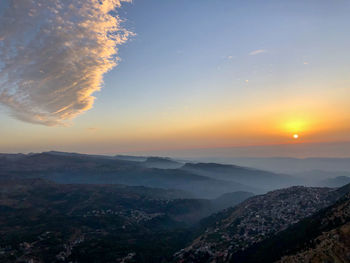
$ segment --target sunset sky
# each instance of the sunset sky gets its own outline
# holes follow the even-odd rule
[[[173,151],[208,148],[308,144],[337,144],[350,141],[350,15],[350,1],[340,0],[251,1],[241,0],[145,0],[121,1],[106,0],[104,6],[93,6],[97,19],[88,18],[79,8],[82,2],[75,0],[67,7],[54,7],[57,11],[45,11],[47,1],[38,7],[29,0],[24,1],[30,8],[23,6],[11,11],[11,4],[21,1],[6,0],[0,4],[0,95],[0,152],[31,152],[54,150],[110,154],[162,151],[169,154]],[[100,33],[110,30],[113,25],[116,38],[112,39]],[[347,151],[335,152],[330,155],[350,156],[350,146]],[[66,21],[81,21],[81,27],[77,32],[73,24]],[[53,21],[47,20],[53,13],[60,17]],[[14,24],[8,18],[17,16],[19,21]],[[116,56],[120,59],[115,64],[108,58]],[[57,53],[63,44],[65,53]],[[307,155],[318,155],[316,150]],[[280,154],[267,152],[266,156]],[[31,29],[20,29],[24,25]],[[88,45],[84,34],[88,34]],[[47,21],[51,24],[45,28]]]

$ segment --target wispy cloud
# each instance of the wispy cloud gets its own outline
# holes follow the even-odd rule
[[[118,50],[117,46],[127,41],[131,34],[121,26],[122,21],[115,12],[122,2],[127,0],[26,0],[17,1],[4,0],[5,9],[0,16],[0,73],[0,102],[8,107],[12,116],[27,122],[49,125],[63,124],[92,107],[94,100],[93,93],[99,90],[103,81],[103,74],[112,69],[118,62],[117,54]]]
[[[257,49],[259,50],[255,50],[249,53],[249,55],[253,56],[256,55],[264,53],[267,53],[267,50],[263,49]]]

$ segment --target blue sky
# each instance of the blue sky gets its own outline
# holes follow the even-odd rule
[[[349,26],[350,1],[292,1],[172,0],[135,0],[131,3],[124,3],[118,13],[124,21],[124,27],[135,33],[125,44],[119,46],[120,64],[105,75],[102,90],[93,94],[97,97],[93,108],[73,120],[68,127],[50,127],[21,122],[8,115],[5,108],[0,112],[0,120],[5,126],[1,131],[9,141],[0,145],[2,151],[22,151],[56,149],[106,153],[145,150],[256,145],[290,143],[293,132],[304,133],[305,142],[349,141],[345,124],[350,109],[347,103],[350,81],[348,75],[350,56],[348,49],[350,45]],[[282,131],[283,122],[289,127],[293,123],[306,123],[304,131],[299,124],[292,129]],[[13,149],[10,144],[25,130],[27,138],[22,138]]]
[[[127,109],[127,114],[134,109],[136,114],[140,112],[140,107],[147,111],[155,112],[172,107],[181,107],[186,104],[193,106],[214,103],[218,100],[234,99],[243,95],[250,88],[245,81],[247,80],[258,89],[270,90],[269,85],[262,84],[313,77],[334,70],[338,71],[340,65],[346,66],[345,57],[349,58],[349,52],[344,52],[349,44],[349,34],[346,34],[346,27],[338,27],[349,23],[348,14],[350,7],[344,0],[339,6],[330,1],[190,1],[136,1],[132,4],[126,4],[120,16],[128,18],[127,26],[137,34],[128,44],[121,47],[120,54],[123,62],[105,77],[105,88],[97,95],[99,99],[98,103],[107,103],[121,105],[118,110]],[[277,90],[280,96],[290,93],[289,88],[285,86]],[[249,56],[250,52],[261,49],[267,52],[254,56]]]

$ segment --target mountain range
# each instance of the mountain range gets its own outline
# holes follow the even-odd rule
[[[0,154],[0,175],[15,178],[42,178],[61,183],[102,184],[123,184],[133,186],[139,185],[167,189],[177,189],[190,192],[194,197],[203,198],[215,198],[225,193],[241,191],[260,193],[279,188],[299,184],[300,180],[287,175],[231,165],[207,164],[181,163],[168,158],[153,157],[143,158],[138,157],[102,156],[55,152],[46,152],[35,154]]]
[[[350,262],[350,211],[350,185],[345,174],[335,177],[325,175],[318,182],[323,187],[307,187],[310,182],[301,176],[267,171],[238,165],[182,161],[162,157],[124,156],[105,156],[58,152],[46,152],[26,154],[0,154],[0,262],[29,262],[34,263],[55,262],[107,262],[140,263],[157,262],[189,263],[224,262],[281,262],[285,263],[308,262]]]

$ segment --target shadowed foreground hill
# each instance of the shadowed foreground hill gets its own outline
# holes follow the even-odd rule
[[[347,188],[336,190],[329,188],[292,187],[290,188],[273,191],[263,195],[250,198],[234,208],[228,209],[213,215],[203,221],[203,232],[186,248],[178,252],[175,256],[175,262],[201,263],[208,262],[270,262],[269,257],[276,254],[275,249],[279,247],[277,241],[264,253],[250,248],[261,242],[270,238],[292,225],[309,216],[330,205],[343,196],[344,192],[349,192]],[[300,229],[295,233],[290,231],[289,235],[303,235],[305,229]],[[284,240],[288,240],[288,235],[286,235]],[[285,248],[289,248],[287,244]]]
[[[40,179],[17,179],[15,180],[0,180],[0,262],[123,262],[124,258],[131,257],[133,262],[165,262],[171,259],[172,254],[184,246],[192,237],[193,230],[192,226],[202,218],[209,215],[222,207],[232,206],[252,195],[247,193],[230,194],[230,203],[221,203],[220,200],[190,199],[187,194],[181,191],[118,185],[91,185],[65,184],[61,185]]]
[[[272,262],[289,263],[308,262],[312,263],[335,262],[341,262],[345,263],[350,262],[350,194],[349,192],[333,205],[305,219],[272,237],[260,243],[256,244],[244,251],[239,252],[231,257],[231,262]],[[341,192],[348,191],[349,185],[339,191]]]

